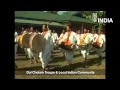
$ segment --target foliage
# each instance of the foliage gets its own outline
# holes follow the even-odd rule
[[[79,17],[86,18],[90,20],[93,20],[93,13],[97,13],[97,18],[105,18],[106,12],[104,11],[65,11],[67,12],[63,12],[62,14],[66,14],[64,13],[69,14],[77,15]],[[98,24],[94,25],[93,29],[103,29],[105,26],[105,24],[101,23],[96,23]],[[54,14],[58,14],[58,11],[45,11],[47,12],[54,13]]]

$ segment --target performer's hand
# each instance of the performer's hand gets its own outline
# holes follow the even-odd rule
[[[102,43],[99,44],[100,48],[102,47]]]
[[[71,48],[74,49],[75,47],[75,45],[71,45]]]

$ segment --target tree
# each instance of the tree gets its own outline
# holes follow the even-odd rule
[[[92,21],[93,13],[97,13],[97,18],[105,18],[105,11],[80,11],[81,14],[82,12],[83,17],[89,19],[90,21],[91,19]],[[101,23],[97,23],[94,27],[94,29],[103,29],[105,26],[105,24]]]
[[[69,14],[73,15],[84,18],[91,20],[93,20],[93,13],[97,13],[97,18],[105,18],[105,16],[106,12],[104,11],[66,11],[62,13],[62,14],[66,13],[64,14]],[[106,25],[101,23],[96,23],[96,26],[95,24],[94,29],[104,29],[102,28]],[[55,14],[58,14],[59,11],[44,11],[47,12]]]
[[[105,13],[106,15],[105,11],[97,11],[97,17],[100,18],[105,18]],[[103,29],[104,28],[106,24],[102,23],[98,23],[97,26],[98,24],[98,29]]]

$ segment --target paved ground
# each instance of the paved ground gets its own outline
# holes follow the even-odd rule
[[[54,50],[53,54],[52,55],[51,61],[49,62],[49,66],[51,70],[50,72],[53,73],[51,72],[58,71],[74,71],[78,72],[79,71],[79,75],[77,74],[71,75],[73,74],[67,75],[69,74],[60,75],[56,74],[46,75],[42,74],[34,75],[33,74],[29,75],[26,74],[26,71],[31,71],[29,70],[36,71],[41,71],[42,73],[41,63],[39,63],[31,64],[30,60],[29,59],[25,59],[25,56],[23,55],[18,55],[15,61],[16,65],[17,63],[18,69],[15,70],[15,78],[18,79],[105,79],[105,51],[103,54],[103,58],[100,60],[99,60],[97,55],[93,53],[90,53],[89,57],[88,55],[88,61],[85,63],[83,58],[82,55],[80,55],[78,51],[75,51],[75,53],[73,61],[73,66],[71,67],[69,67],[67,61],[62,56],[62,52],[61,54],[59,50]],[[94,75],[90,74],[80,74],[80,72],[84,72],[83,71],[95,72],[95,74]]]

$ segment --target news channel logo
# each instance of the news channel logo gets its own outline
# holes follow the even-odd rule
[[[93,22],[98,23],[113,23],[113,19],[111,18],[98,18],[97,13],[93,13],[93,14],[92,18]]]

